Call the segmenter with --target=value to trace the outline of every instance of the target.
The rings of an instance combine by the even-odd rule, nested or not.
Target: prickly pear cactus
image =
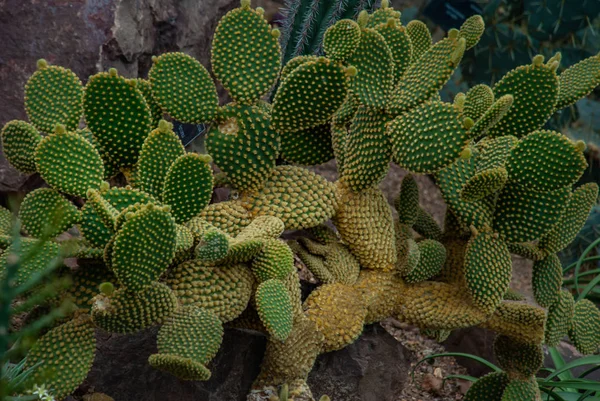
[[[208,380],[211,362],[222,342],[223,326],[260,331],[268,337],[266,353],[254,390],[294,387],[294,396],[312,399],[306,380],[318,354],[343,348],[361,336],[363,326],[393,316],[430,332],[446,333],[457,328],[481,326],[498,332],[494,349],[503,371],[482,377],[465,396],[469,400],[511,400],[540,398],[534,376],[542,363],[541,344],[553,345],[567,334],[582,353],[594,353],[600,345],[600,311],[590,302],[575,299],[562,288],[562,269],[557,255],[574,239],[599,195],[595,183],[573,188],[586,167],[583,144],[570,141],[561,133],[544,129],[544,122],[557,110],[575,101],[600,83],[594,59],[557,75],[559,57],[546,61],[538,55],[491,86],[478,85],[448,104],[440,100],[439,91],[485,30],[480,17],[472,17],[435,44],[425,25],[415,20],[405,27],[386,0],[374,13],[360,12],[356,21],[342,9],[317,10],[316,1],[295,13],[332,22],[326,30],[314,33],[308,46],[316,47],[323,36],[324,54],[286,58],[277,40],[280,31],[268,25],[260,8],[252,8],[249,0],[244,0],[218,23],[211,59],[212,71],[234,102],[219,106],[214,82],[201,62],[179,52],[155,56],[148,80],[127,80],[113,70],[91,76],[84,88],[70,71],[41,61],[26,90],[30,122],[10,121],[2,131],[4,150],[10,163],[24,173],[38,172],[49,186],[27,194],[18,213],[26,237],[18,247],[11,244],[8,210],[0,213],[0,275],[13,254],[40,248],[40,255],[22,264],[16,277],[24,279],[44,269],[49,262],[62,257],[78,258],[78,270],[60,269],[74,280],[62,296],[73,300],[78,309],[68,322],[47,332],[29,354],[35,382],[43,380],[62,399],[83,382],[93,358],[93,327],[117,333],[133,333],[160,324],[157,352],[149,358],[149,365],[185,380]],[[419,205],[419,188],[413,174],[431,174],[440,189],[448,208],[443,228]],[[212,123],[207,139],[208,154],[187,153],[169,123],[169,119]],[[536,304],[526,302],[509,288],[512,275],[511,253],[534,260],[532,285]],[[392,206],[378,187],[393,162],[409,171]],[[302,301],[295,254],[319,281],[318,288]],[[333,183],[303,166],[324,163],[334,156],[340,177]],[[228,200],[210,204],[215,184],[228,190]],[[76,226],[79,236],[65,241],[62,233]],[[283,241],[282,233],[298,229],[293,240]],[[262,98],[274,91],[272,105]],[[87,128],[76,125],[83,115]],[[288,39],[285,53],[295,45]],[[103,181],[117,174],[120,180]]]

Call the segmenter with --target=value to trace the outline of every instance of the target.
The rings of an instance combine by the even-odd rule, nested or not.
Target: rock
[[[361,337],[353,344],[341,350],[321,355],[318,359],[308,379],[308,383],[316,400],[323,395],[329,395],[333,401],[388,401],[397,400],[404,387],[408,377],[411,362],[415,360],[414,355],[396,340],[377,323],[366,327]]]

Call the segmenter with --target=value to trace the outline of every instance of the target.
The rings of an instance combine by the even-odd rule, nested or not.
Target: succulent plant
[[[387,2],[371,14],[363,10],[356,20],[340,19],[323,33],[325,55],[292,58],[282,66],[278,31],[267,24],[261,11],[246,0],[224,17],[217,26],[212,51],[212,71],[235,101],[219,107],[214,84],[203,65],[184,53],[166,53],[155,58],[148,83],[122,78],[114,69],[92,76],[81,94],[27,100],[36,104],[31,122],[8,122],[2,134],[9,161],[24,172],[38,171],[51,188],[30,192],[19,213],[29,237],[53,237],[44,254],[48,259],[61,249],[80,261],[71,287],[63,295],[80,307],[71,320],[49,331],[32,351],[32,360],[41,360],[39,376],[61,396],[71,393],[85,376],[91,360],[89,334],[94,326],[117,333],[131,333],[159,323],[158,352],[149,358],[150,365],[190,381],[210,378],[208,364],[220,346],[224,326],[262,331],[268,336],[266,354],[254,388],[294,387],[289,396],[312,397],[305,382],[318,354],[347,347],[361,335],[363,326],[393,316],[426,330],[442,332],[477,325],[499,333],[495,349],[504,372],[484,377],[467,393],[467,399],[517,400],[521,394],[539,395],[533,376],[540,367],[541,343],[553,344],[568,334],[581,352],[594,352],[600,345],[598,308],[561,290],[560,263],[556,255],[574,239],[598,196],[595,183],[572,189],[586,167],[583,145],[543,126],[551,115],[589,93],[600,81],[589,60],[557,73],[559,57],[546,61],[541,54],[507,74],[493,86],[478,85],[449,104],[440,100],[439,91],[484,32],[483,19],[475,15],[434,45],[421,22],[403,26]],[[419,188],[412,174],[405,177],[394,205],[398,219],[378,186],[393,161],[413,174],[429,174],[434,178],[448,207],[443,229],[419,204]],[[185,152],[167,120],[154,121],[156,104],[168,116],[187,122],[212,124],[207,140],[210,156]],[[511,253],[534,259],[533,289],[537,305],[527,303],[509,289],[512,273]],[[302,302],[294,252],[322,283]],[[301,166],[325,162],[327,152],[336,158],[340,178],[334,183]],[[82,113],[68,100],[80,98],[91,141],[71,123]],[[229,200],[209,205],[215,181],[230,187]],[[77,86],[70,72],[60,71],[43,85]],[[121,188],[104,181],[108,171],[123,173],[129,185]],[[4,234],[0,270],[17,250]],[[36,273],[44,261],[30,260],[19,271],[23,278]],[[303,230],[297,240],[286,243],[279,238],[285,230]],[[64,241],[58,234],[77,225],[82,236]],[[28,97],[42,92],[36,74],[28,83]],[[271,105],[263,100],[281,76]],[[53,133],[39,134],[39,123],[55,126]],[[51,341],[60,341],[62,348],[48,349]],[[321,143],[324,149],[310,149],[310,143]],[[288,165],[274,163],[282,154]],[[69,369],[59,369],[60,361],[67,361]],[[40,62],[41,72],[54,67]],[[84,206],[79,208],[71,202],[77,197]],[[43,92],[60,92],[60,88],[48,87]],[[211,163],[220,169],[217,181]]]

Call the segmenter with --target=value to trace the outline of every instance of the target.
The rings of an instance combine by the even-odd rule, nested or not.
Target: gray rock
[[[408,377],[411,362],[415,360],[415,356],[395,339],[377,323],[366,327],[361,337],[353,344],[341,350],[321,355],[317,360],[314,368],[309,376],[308,383],[316,400],[323,395],[329,395],[333,401],[388,401],[397,400],[404,387]]]

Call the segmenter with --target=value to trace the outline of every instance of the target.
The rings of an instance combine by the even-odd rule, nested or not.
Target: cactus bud
[[[115,77],[118,76],[118,72],[116,68],[110,68],[109,70],[109,74],[111,77]]]
[[[240,3],[240,7],[242,8],[246,8],[246,9],[250,8],[251,2],[250,0],[241,0]]]
[[[273,28],[271,31],[271,35],[276,38],[279,38],[281,34],[280,30],[277,28]]]
[[[577,140],[579,141],[575,142],[575,148],[580,152],[581,152],[585,151],[586,147],[586,145],[584,141],[582,140]]]
[[[98,288],[99,288],[100,293],[109,297],[113,294],[115,289],[113,284],[110,282],[104,282],[100,284]]]
[[[449,30],[448,34],[448,38],[453,39],[457,39],[460,33],[458,29],[453,28]]]
[[[37,65],[37,69],[40,70],[46,68],[48,65],[47,61],[44,59],[38,59],[36,65]]]
[[[361,28],[365,28],[368,22],[369,16],[368,12],[366,10],[362,10],[359,14],[357,20],[357,22]]]
[[[468,159],[472,156],[472,152],[471,148],[467,147],[460,153],[460,158],[463,159]]]
[[[535,56],[534,55],[532,62],[534,66],[539,67],[543,64],[545,59],[543,55],[539,54]]]

